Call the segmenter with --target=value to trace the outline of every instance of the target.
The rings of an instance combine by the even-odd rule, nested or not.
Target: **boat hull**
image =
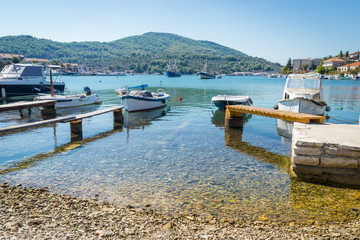
[[[216,76],[205,72],[201,72],[199,73],[200,79],[215,79]]]
[[[167,77],[181,77],[181,74],[177,72],[169,71],[167,71],[166,74]]]
[[[55,104],[55,108],[68,108],[81,106],[95,104],[100,104],[101,100],[98,98],[96,94],[91,94],[93,95],[79,95],[59,96],[53,96],[55,97],[49,96],[40,96],[35,98],[35,100],[56,100]]]
[[[129,112],[145,110],[159,108],[166,106],[168,101],[170,100],[170,96],[168,95],[161,98],[143,98],[131,96],[127,95],[128,96],[122,96],[122,101],[125,108]]]
[[[250,97],[246,96],[239,96],[223,95],[220,95],[213,97],[211,101],[214,105],[220,109],[220,110],[225,111],[227,105],[248,105],[248,106],[252,105],[252,101]]]
[[[27,96],[36,95],[40,93],[50,93],[50,83],[42,84],[32,84],[10,83],[4,83],[0,82],[0,94],[2,98],[6,97],[10,97]],[[55,83],[53,84],[54,88],[54,91],[60,93],[64,92],[65,87],[65,83]],[[2,94],[5,93],[4,95]]]
[[[322,104],[319,102],[313,101],[309,99],[303,98],[295,98],[293,99],[284,99],[279,101],[278,104],[278,109],[281,110],[293,112],[310,114],[315,115],[323,115],[325,114],[326,104]]]

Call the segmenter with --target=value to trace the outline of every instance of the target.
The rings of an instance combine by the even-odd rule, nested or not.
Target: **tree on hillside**
[[[345,56],[347,59],[349,56],[349,51],[346,51]]]
[[[289,58],[287,62],[286,67],[287,69],[292,70],[293,67],[291,58]]]
[[[14,56],[12,58],[12,63],[19,63],[20,61],[20,59]]]
[[[341,50],[339,54],[340,57],[343,57],[344,56],[342,50]]]

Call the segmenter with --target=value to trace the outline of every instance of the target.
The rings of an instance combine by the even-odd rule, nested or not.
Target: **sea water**
[[[171,95],[172,100],[167,107],[150,111],[129,113],[124,111],[124,127],[114,130],[112,112],[83,120],[83,141],[71,142],[69,123],[59,123],[0,136],[0,183],[19,184],[31,187],[47,187],[51,192],[85,198],[96,198],[124,206],[130,204],[136,206],[149,205],[160,211],[180,211],[246,220],[268,219],[273,222],[296,221],[307,223],[345,220],[354,217],[352,210],[360,207],[359,201],[355,200],[356,190],[306,183],[290,176],[290,162],[291,134],[280,130],[276,119],[253,115],[246,119],[243,129],[228,130],[224,128],[224,114],[211,104],[211,98],[219,94],[236,95],[250,95],[255,106],[272,108],[282,96],[285,79],[254,77],[227,76],[220,79],[202,80],[195,76],[183,76],[179,78],[168,78],[164,76],[135,75],[122,77],[109,76],[105,77],[89,76],[62,78],[67,87],[65,94],[81,94],[83,86],[88,86],[103,100],[102,104],[57,111],[59,116],[71,115],[121,105],[115,90],[126,86],[148,84],[151,92],[161,88]],[[358,124],[360,109],[360,81],[336,81],[324,80],[324,99],[332,108],[328,122],[342,124],[337,120],[344,120],[351,124]],[[40,112],[36,108],[30,116],[19,117],[17,110],[0,114],[0,127],[41,120]]]

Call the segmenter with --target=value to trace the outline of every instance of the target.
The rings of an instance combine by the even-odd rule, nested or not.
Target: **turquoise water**
[[[130,86],[148,84],[151,91],[162,88],[173,97],[171,103],[165,108],[152,111],[133,113],[124,113],[124,125],[122,129],[113,130],[112,113],[85,119],[83,123],[84,141],[71,143],[69,123],[60,123],[26,131],[0,136],[0,167],[2,171],[0,181],[34,187],[48,187],[50,191],[86,198],[97,198],[122,205],[132,204],[138,206],[149,203],[155,208],[165,211],[182,210],[222,216],[256,220],[259,216],[265,215],[274,221],[302,219],[328,217],[334,218],[341,213],[339,219],[349,217],[346,210],[359,204],[351,198],[354,190],[340,189],[301,182],[289,176],[290,139],[276,128],[278,120],[254,115],[246,121],[243,131],[237,130],[224,131],[224,113],[218,111],[211,103],[211,98],[217,94],[240,95],[250,95],[255,106],[272,108],[281,98],[285,79],[272,79],[257,77],[227,77],[211,80],[201,80],[196,76],[184,76],[174,79],[158,76],[137,75],[122,77],[63,77],[68,89],[67,94],[81,93],[84,85],[94,90],[103,101],[102,105],[59,111],[58,115],[69,115],[119,105],[115,90],[126,84]],[[323,81],[325,101],[332,107],[330,116],[347,121],[358,121],[360,112],[360,81]],[[0,127],[42,119],[37,110],[29,117],[20,118],[17,111],[0,114]],[[331,200],[327,206],[317,206],[316,197],[320,192]],[[345,199],[341,206],[334,204],[339,198]],[[327,122],[341,123],[330,117]],[[182,102],[176,101],[180,97],[184,98]],[[312,204],[310,212],[308,205],[303,203]]]

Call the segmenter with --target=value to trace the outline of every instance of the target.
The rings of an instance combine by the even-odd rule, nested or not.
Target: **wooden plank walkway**
[[[47,107],[51,106],[51,107],[55,106],[55,100],[43,100],[41,101],[24,101],[7,104],[0,105],[0,112],[6,111],[23,109],[37,107],[44,106],[42,107]]]
[[[231,105],[226,107],[226,111],[230,112],[226,114],[239,113],[245,113],[275,118],[292,122],[311,123],[309,122],[318,123],[323,123],[326,117],[322,116],[308,114],[291,112],[259,107],[254,106],[240,105]]]
[[[119,110],[123,108],[123,106],[114,106],[116,107],[112,107],[91,112],[75,116],[66,116],[52,119],[39,121],[30,123],[23,124],[12,126],[1,128],[0,129],[0,133],[16,130],[27,128],[35,127],[48,124],[50,123],[65,122],[69,122],[82,119],[87,118],[98,115],[113,111],[115,111]]]
[[[95,111],[79,115],[75,116],[75,119],[72,119],[74,120],[78,120],[91,117],[98,115],[119,110],[123,108],[123,106],[116,106],[112,107]],[[72,121],[72,120],[68,120],[71,121]]]
[[[27,128],[35,127],[52,123],[63,122],[74,120],[75,120],[75,116],[66,116],[64,117],[56,118],[52,119],[39,121],[23,124],[12,126],[1,128],[0,129],[0,133],[5,132]]]

